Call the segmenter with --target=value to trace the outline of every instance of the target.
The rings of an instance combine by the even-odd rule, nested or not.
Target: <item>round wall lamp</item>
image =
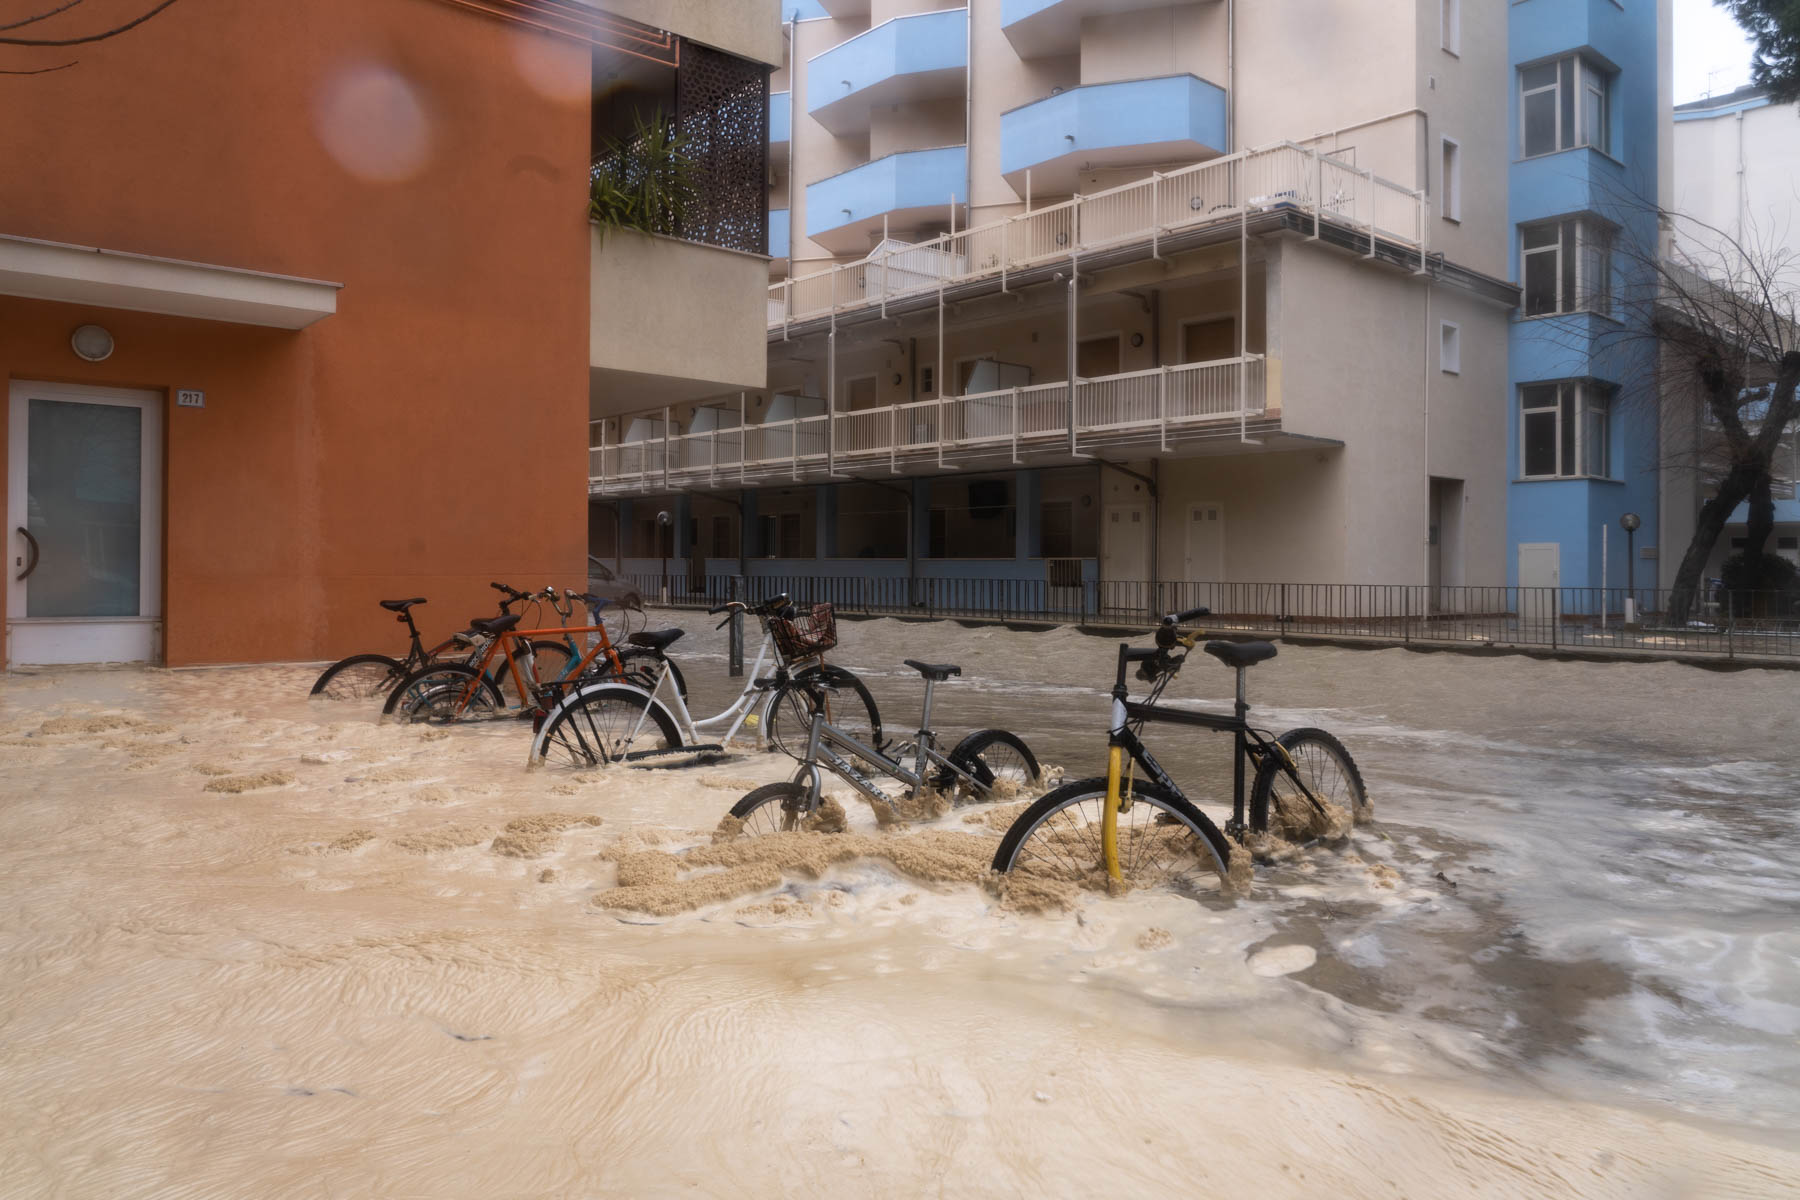
[[[115,341],[109,331],[99,325],[87,324],[74,329],[70,339],[71,348],[77,356],[88,362],[101,362],[110,357],[115,348]]]
[[[903,381],[903,375],[898,372],[892,373],[891,381],[893,386],[899,386]]]
[[[1140,332],[1134,332],[1130,338],[1130,344],[1134,349],[1142,346],[1144,342],[1144,335]]]

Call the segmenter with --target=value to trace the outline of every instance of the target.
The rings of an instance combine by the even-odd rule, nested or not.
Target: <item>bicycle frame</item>
[[[911,770],[896,758],[866,745],[827,721],[823,704],[814,707],[805,758],[793,781],[806,787],[808,812],[819,807],[823,780],[818,767],[822,764],[871,802],[881,804],[897,817],[893,801],[871,779],[836,750],[841,747],[897,781],[915,789],[925,786],[927,768],[934,765],[948,770],[958,779],[986,790],[979,780],[936,750],[936,735],[930,728],[934,681],[927,680],[916,744],[915,764]]]
[[[496,653],[502,653],[522,706],[534,701],[538,683],[530,641],[532,637],[559,633],[574,634],[598,633],[600,637],[562,677],[578,678],[604,654],[614,674],[622,674],[623,668],[604,623],[592,626],[562,627],[551,629],[508,630],[491,639],[476,661],[469,663],[478,673],[465,684],[457,703],[457,713],[464,711],[472,701],[483,680],[487,679],[490,665]],[[523,672],[519,666],[522,657],[527,665]]]
[[[758,678],[772,648],[772,637],[765,631],[764,639],[740,693],[726,709],[710,717],[699,719],[693,717],[679,688],[671,684],[668,690],[673,704],[663,702],[659,696],[670,675],[667,659],[662,660],[655,684],[649,691],[652,701],[663,705],[676,722],[677,730],[689,744],[698,743],[700,731],[730,722],[718,742],[727,744],[761,704],[766,705],[773,697],[773,692],[758,687]],[[759,746],[766,744],[766,720],[758,720],[757,741]],[[636,739],[649,712],[647,707],[633,727],[630,737]]]
[[[1233,734],[1233,814],[1222,832],[1241,842],[1248,829],[1245,786],[1247,761],[1258,766],[1273,755],[1291,779],[1316,807],[1321,803],[1300,777],[1292,758],[1275,738],[1249,726],[1244,667],[1236,669],[1236,691],[1232,714],[1162,708],[1154,702],[1174,672],[1170,671],[1153,690],[1149,699],[1133,702],[1127,693],[1126,672],[1130,663],[1151,660],[1159,651],[1134,650],[1121,643],[1117,678],[1112,694],[1112,714],[1108,743],[1107,796],[1102,815],[1101,843],[1104,864],[1110,879],[1122,881],[1117,848],[1117,818],[1129,805],[1129,796],[1122,779],[1126,759],[1143,768],[1148,779],[1184,800],[1188,798],[1140,740],[1132,724],[1160,723],[1201,728]],[[1189,650],[1200,635],[1196,633],[1182,640]]]

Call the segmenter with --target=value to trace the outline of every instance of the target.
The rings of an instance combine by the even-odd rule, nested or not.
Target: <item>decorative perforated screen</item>
[[[688,139],[688,154],[694,165],[698,202],[682,221],[679,237],[758,254],[767,254],[768,67],[690,41],[682,40],[677,78],[676,127]]]

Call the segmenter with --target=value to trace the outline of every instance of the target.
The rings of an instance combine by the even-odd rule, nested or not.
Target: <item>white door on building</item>
[[[1202,502],[1189,505],[1186,538],[1185,580],[1195,582],[1222,582],[1224,571],[1224,516],[1222,503]]]
[[[154,392],[17,382],[10,386],[7,588],[8,658],[12,665],[154,661],[158,654],[162,576],[162,396]]]
[[[1104,511],[1101,535],[1101,574],[1100,605],[1103,609],[1137,611],[1151,603],[1147,587],[1149,571],[1149,516],[1146,504],[1108,506]]]
[[[1560,543],[1519,543],[1518,548],[1518,609],[1520,618],[1525,621],[1556,621],[1560,616],[1559,589],[1560,585]]]

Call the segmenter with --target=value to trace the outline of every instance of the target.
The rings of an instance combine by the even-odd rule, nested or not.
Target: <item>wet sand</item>
[[[523,727],[438,730],[378,725],[370,712],[307,703],[308,668],[72,672],[0,678],[0,1073],[0,1192],[8,1196],[408,1196],[1213,1194],[1289,1196],[1767,1196],[1795,1194],[1796,1055],[1792,803],[1800,773],[1783,736],[1792,683],[1772,671],[1728,677],[1684,667],[1547,663],[1293,649],[1252,677],[1271,725],[1321,724],[1340,732],[1364,767],[1378,818],[1349,841],[1260,868],[1250,899],[1208,907],[1167,895],[1083,896],[1070,912],[1024,913],[961,873],[966,840],[997,837],[978,809],[886,834],[848,797],[851,837],[890,840],[895,852],[831,862],[751,861],[714,848],[712,828],[743,790],[789,773],[787,760],[756,754],[681,772],[525,772]],[[972,679],[939,690],[941,730],[1007,721],[1073,775],[1099,765],[1110,640],[882,621],[847,625],[841,662],[865,669],[891,730],[918,700],[900,656],[962,660]],[[684,657],[699,709],[727,694],[717,639],[691,616]],[[618,905],[617,888],[669,882],[746,872],[695,905]],[[1217,765],[1217,745],[1151,743],[1183,783]],[[1217,699],[1230,681],[1208,661],[1172,694]]]

